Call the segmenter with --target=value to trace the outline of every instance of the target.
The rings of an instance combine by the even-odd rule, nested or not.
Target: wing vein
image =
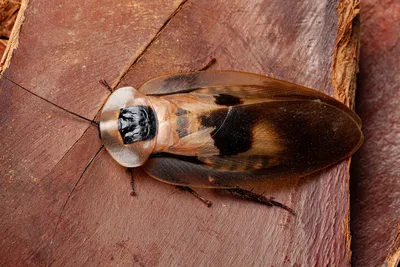
[[[224,120],[220,126],[216,131],[211,137],[214,137],[222,128],[226,122],[228,117],[230,114],[232,110],[232,106],[229,106],[228,109],[226,116],[224,119]]]

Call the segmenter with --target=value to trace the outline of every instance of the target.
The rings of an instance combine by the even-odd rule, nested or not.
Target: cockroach
[[[180,74],[166,75],[149,80],[136,89],[132,87],[125,87],[114,90],[104,104],[98,124],[101,138],[107,151],[120,165],[130,168],[141,166],[148,175],[163,182],[179,186],[195,195],[207,204],[212,203],[197,194],[191,187],[225,189],[237,195],[269,205],[277,206],[293,212],[290,208],[274,200],[243,189],[250,186],[255,187],[263,183],[266,179],[303,177],[334,164],[352,155],[361,146],[363,139],[360,118],[349,108],[335,99],[320,92],[298,85],[256,74],[234,71],[197,71]]]

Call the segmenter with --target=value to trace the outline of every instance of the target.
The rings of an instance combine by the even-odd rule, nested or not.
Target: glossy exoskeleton
[[[142,166],[145,172],[157,179],[170,184],[193,187],[232,188],[259,184],[269,178],[290,177],[302,177],[324,168],[350,156],[359,148],[363,140],[360,118],[348,107],[336,100],[322,93],[302,86],[255,74],[232,71],[204,71],[162,76],[148,81],[138,88],[124,87],[113,92],[105,104],[101,114],[100,131],[106,149],[119,164],[128,167]]]

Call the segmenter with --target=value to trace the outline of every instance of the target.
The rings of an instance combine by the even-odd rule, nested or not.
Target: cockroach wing
[[[341,103],[317,91],[257,75],[232,72],[201,72],[193,74],[172,76],[166,78],[175,81],[179,76],[179,84],[192,84],[188,86],[181,86],[181,90],[176,90],[169,93],[155,93],[149,89],[155,87],[155,81],[162,87],[162,79],[149,81],[153,86],[144,85],[139,89],[145,89],[143,93],[161,98],[181,110],[169,122],[177,137],[160,151],[148,159],[143,168],[150,176],[168,183],[196,187],[211,187],[226,188],[259,184],[269,178],[292,177],[305,176],[335,163],[355,152],[362,143],[362,135],[360,121],[357,115]],[[193,76],[202,76],[209,74],[214,78],[204,77],[198,81],[193,80]],[[234,74],[238,74],[243,79],[238,79]],[[223,80],[230,77],[229,81]]]
[[[173,75],[165,75],[154,78],[141,85],[138,90],[147,95],[163,96],[193,92],[218,95],[223,94],[233,95],[240,98],[289,98],[320,99],[325,102],[342,110],[350,116],[361,126],[361,119],[345,105],[331,97],[323,93],[303,86],[257,74],[237,71],[199,71],[197,72],[182,73]]]

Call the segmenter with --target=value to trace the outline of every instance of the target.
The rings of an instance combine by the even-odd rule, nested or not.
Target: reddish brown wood
[[[350,260],[348,224],[349,211],[347,185],[349,176],[347,162],[343,162],[320,173],[304,179],[272,181],[259,190],[296,209],[297,217],[281,209],[271,209],[208,190],[198,190],[202,195],[214,201],[213,209],[207,208],[189,194],[145,176],[140,170],[134,170],[137,197],[130,196],[129,174],[103,150],[90,167],[73,193],[55,230],[61,208],[85,165],[100,144],[95,128],[29,95],[3,79],[0,86],[2,112],[0,138],[2,144],[0,161],[1,171],[0,232],[3,237],[0,252],[0,263],[7,265],[43,265],[49,263],[55,266],[88,265],[143,265],[274,266],[290,265],[307,266],[331,265],[346,266]],[[339,60],[331,55],[335,49],[349,44],[338,42],[340,29],[351,34],[351,23],[337,24],[338,14],[351,22],[354,17],[347,12],[337,13],[338,1],[274,1],[270,0],[240,1],[208,1],[204,0],[172,1],[109,2],[105,1],[57,1],[46,2],[34,1],[28,6],[19,39],[18,49],[14,51],[5,75],[37,93],[73,111],[91,118],[95,116],[109,93],[97,80],[104,78],[113,84],[138,86],[146,80],[160,74],[185,71],[203,66],[212,54],[219,61],[210,68],[240,70],[264,74],[315,88],[332,95],[348,88],[343,84],[332,86],[332,60]],[[346,70],[346,75],[351,78],[355,75],[354,70]],[[356,6],[344,5],[356,14]]]
[[[398,267],[400,263],[400,225],[399,225],[397,230],[397,234],[394,237],[388,253],[385,260],[384,266],[393,267]]]
[[[378,2],[371,0],[364,0],[361,6],[361,22],[363,26],[361,33],[361,58],[357,104],[357,109],[363,121],[363,129],[365,136],[365,142],[354,160],[351,192],[352,196],[352,238],[353,262],[355,266],[382,266],[385,262],[389,266],[396,266],[400,260],[400,243],[399,239],[400,211],[399,185],[400,169],[400,129],[399,125],[400,119],[400,66],[399,62],[400,54],[400,3],[396,1],[386,1]]]

